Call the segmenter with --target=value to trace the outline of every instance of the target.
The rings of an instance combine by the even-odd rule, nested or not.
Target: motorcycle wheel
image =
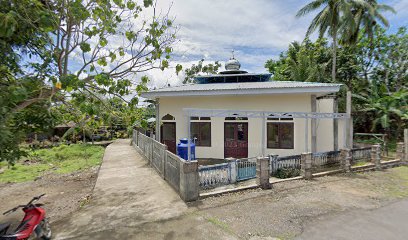
[[[52,232],[50,226],[50,225],[47,219],[43,219],[40,224],[42,232],[42,234],[39,238],[39,239],[44,240],[50,240],[52,236]]]

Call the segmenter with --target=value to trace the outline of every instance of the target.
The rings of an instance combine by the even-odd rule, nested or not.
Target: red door
[[[169,151],[175,154],[176,154],[176,123],[174,122],[164,122],[161,127],[161,143],[165,144],[168,148]]]
[[[226,122],[224,125],[224,158],[230,158],[228,157],[237,158],[248,158],[248,123],[234,122]]]

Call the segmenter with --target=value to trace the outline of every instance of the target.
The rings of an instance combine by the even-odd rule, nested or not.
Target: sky
[[[182,64],[184,68],[188,67],[202,59],[209,61],[217,61],[226,62],[231,56],[231,51],[234,50],[236,59],[240,61],[242,69],[251,72],[265,72],[264,63],[269,59],[277,59],[280,53],[285,50],[291,42],[303,40],[307,28],[315,13],[301,18],[295,18],[296,12],[311,0],[179,0],[175,1],[167,0],[158,0],[159,8],[166,9],[171,5],[170,14],[175,17],[175,24],[181,27],[177,35],[178,41],[174,48],[171,66]],[[390,20],[390,27],[388,31],[395,32],[400,26],[408,26],[408,0],[380,0],[379,2],[390,5],[396,10],[398,14],[388,13],[384,14]],[[174,68],[163,71],[155,70],[148,73],[151,80],[149,87],[162,87],[168,84],[175,85],[181,84],[182,74],[176,76]]]

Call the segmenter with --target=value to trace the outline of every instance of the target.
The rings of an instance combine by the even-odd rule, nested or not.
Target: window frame
[[[198,135],[199,137],[195,143],[196,147],[210,147],[212,146],[212,142],[211,123],[211,117],[209,120],[206,116],[206,118],[201,120],[201,118],[198,119],[200,120],[194,119],[196,120],[190,120],[190,129],[193,129],[193,124],[197,124],[198,126]],[[209,144],[207,145],[203,145],[201,139],[202,133],[201,135],[202,129],[204,124],[209,124]],[[191,136],[190,135],[191,139],[193,136],[191,135],[193,135],[192,131],[190,132]]]
[[[266,122],[266,135],[267,149],[294,149],[295,141],[295,133],[294,129],[295,129],[293,121],[289,122],[291,121],[281,119],[281,121],[276,121],[278,120],[272,121],[270,121]],[[291,126],[292,136],[291,143],[290,147],[286,147],[282,146],[282,141],[281,126],[285,126],[283,125],[289,126],[287,125]],[[269,125],[273,126],[274,124],[275,126],[276,124],[278,133],[277,132],[278,138],[277,143],[278,147],[270,146],[269,141],[268,131],[269,129]],[[274,137],[272,136],[271,136],[272,138]]]

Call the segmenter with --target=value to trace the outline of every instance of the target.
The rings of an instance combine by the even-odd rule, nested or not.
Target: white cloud
[[[168,84],[175,85],[181,84],[183,77],[182,73],[177,77],[174,67],[177,63],[182,64],[184,69],[203,58],[209,61],[225,61],[230,58],[232,49],[234,49],[236,58],[241,62],[242,68],[251,72],[265,72],[264,63],[271,58],[277,59],[280,52],[286,50],[289,44],[294,41],[301,41],[315,12],[299,19],[295,17],[296,12],[311,0],[287,0],[283,1],[257,0],[160,0],[157,7],[164,12],[172,5],[170,15],[175,16],[175,24],[179,25],[180,29],[177,35],[179,41],[174,47],[174,55],[169,69],[162,71],[157,69],[146,72],[151,80],[148,87],[162,87]],[[389,1],[380,1],[392,6],[397,10],[397,14],[385,13],[391,23],[391,29],[406,25],[408,20],[408,0],[391,0]],[[149,17],[150,11],[143,11],[143,17]],[[119,44],[121,39],[116,39],[115,43]],[[137,75],[135,80],[141,77]]]
[[[203,58],[210,61],[227,61],[231,56],[231,50],[234,49],[236,58],[241,62],[242,68],[251,72],[265,72],[264,65],[267,59],[276,58],[280,52],[287,48],[291,41],[301,41],[304,37],[306,29],[312,15],[301,19],[295,19],[296,11],[305,4],[307,0],[270,1],[266,0],[222,0],[178,0],[173,2],[169,0],[164,0],[158,2],[158,7],[166,11],[171,4],[171,15],[175,16],[175,23],[181,27],[177,35],[179,41],[174,47],[174,53],[173,64],[180,63],[185,68]],[[174,75],[173,70],[163,72],[159,71],[148,72],[152,80],[151,86],[162,87],[168,82],[180,85],[182,77]]]
[[[391,0],[389,1],[381,1],[381,3],[383,3],[393,7],[396,12],[396,14],[389,12],[388,12],[384,14],[390,22],[390,29],[392,32],[396,31],[399,27],[404,26],[408,26],[408,1],[406,0]]]

